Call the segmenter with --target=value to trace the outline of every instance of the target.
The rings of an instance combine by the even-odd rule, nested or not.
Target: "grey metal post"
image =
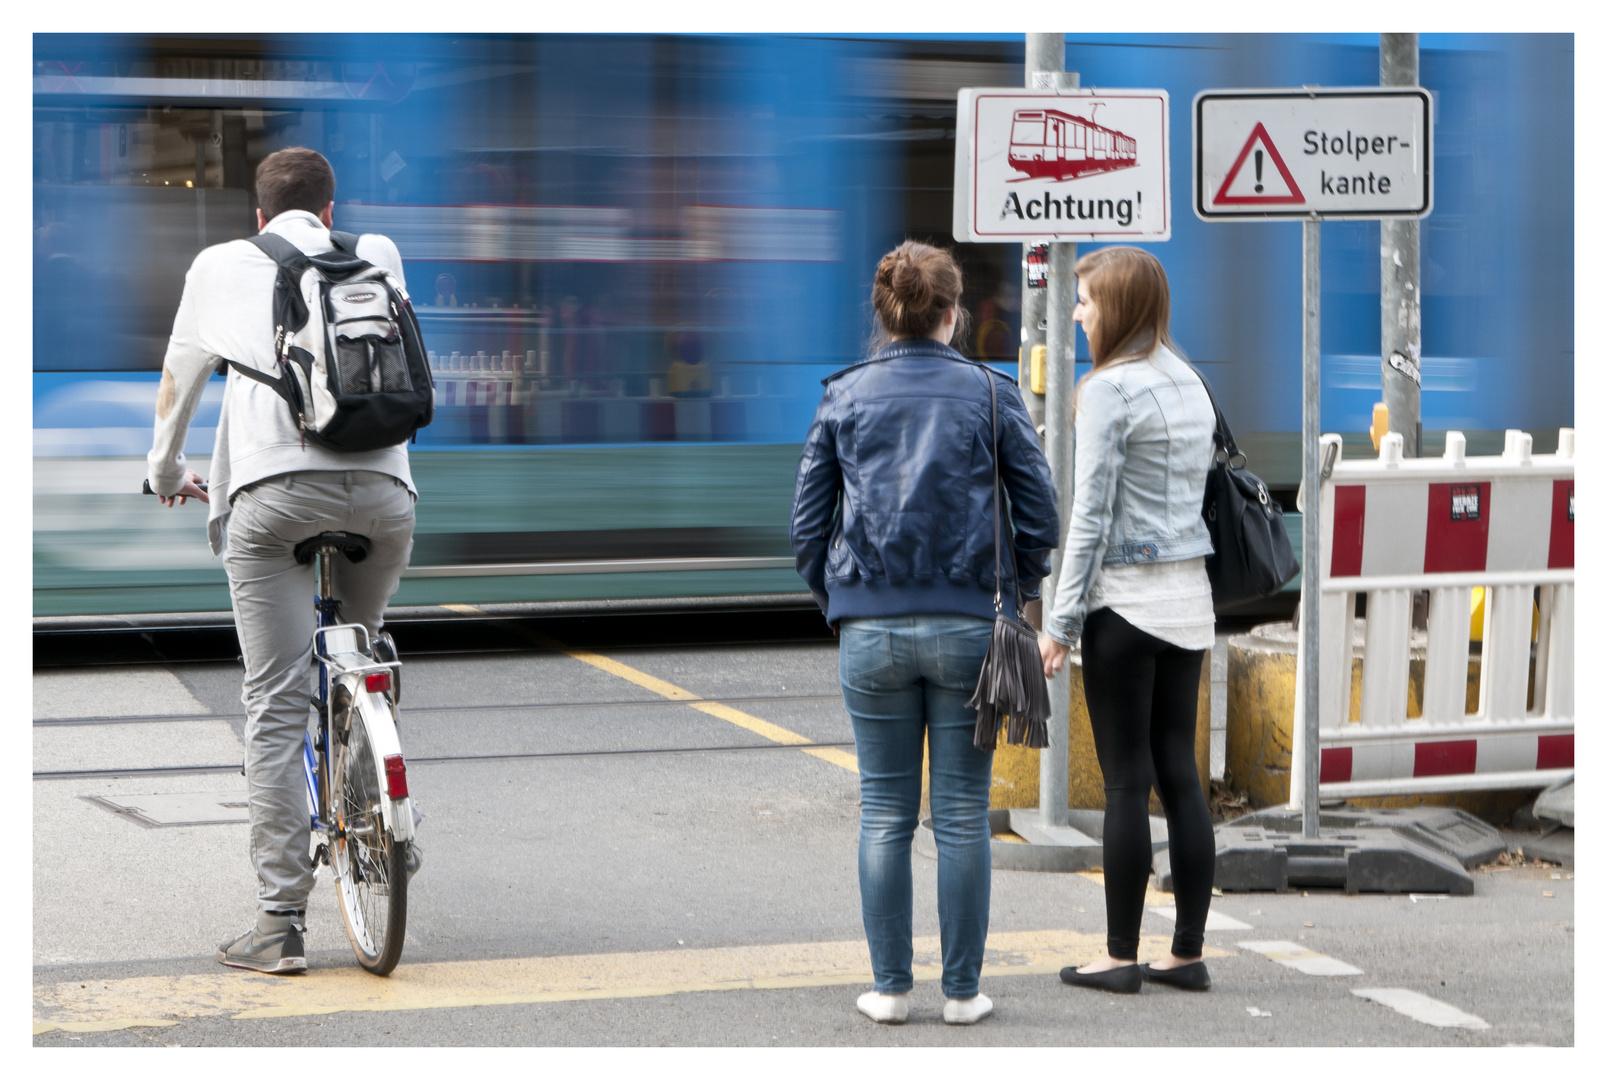
[[[1048,348],[1043,417],[1045,450],[1051,469],[1063,538],[1070,515],[1072,492],[1072,439],[1069,398],[1074,379],[1074,325],[1071,320],[1075,284],[1071,270],[1076,260],[1076,244],[1051,243],[1044,301],[1046,326],[1041,339]],[[1051,685],[1051,714],[1048,724],[1049,746],[1040,752],[1039,809],[1041,823],[1046,826],[1069,825],[1069,784],[1070,672]],[[1064,34],[1027,34],[1026,82],[1030,89],[1075,88],[1079,76],[1064,71]],[[1059,575],[1061,549],[1057,547],[1043,592],[1045,605],[1053,604],[1053,586]]]
[[[1045,423],[1044,410],[1045,396],[1032,393],[1030,385],[1030,360],[1033,346],[1046,344],[1047,289],[1029,289],[1027,259],[1031,245],[1022,245],[1021,286],[1021,360],[1020,377],[1025,405],[1035,426],[1041,429]],[[1038,75],[1062,72],[1064,67],[1064,34],[1030,34],[1026,34],[1025,87],[1031,89],[1042,84],[1036,80]]]
[[[1062,545],[1053,552],[1049,586],[1058,581],[1062,561],[1062,551],[1072,511],[1073,487],[1073,431],[1071,398],[1074,387],[1075,325],[1071,319],[1076,285],[1072,270],[1078,257],[1076,243],[1052,243],[1050,249],[1048,276],[1048,310],[1045,424],[1045,449],[1052,477],[1060,520]],[[1070,673],[1068,665],[1051,694],[1051,714],[1048,724],[1049,746],[1040,753],[1040,812],[1044,825],[1066,825],[1070,823],[1069,804]],[[1052,602],[1052,590],[1045,589],[1046,601]]]
[[[1023,244],[1021,248],[1021,320],[1019,378],[1023,400],[1034,426],[1041,431],[1045,422],[1044,413],[1044,396],[1031,392],[1030,361],[1033,347],[1046,344],[1046,330],[1047,292],[1043,288],[1030,288],[1027,261],[1032,245]]]
[[[1383,400],[1389,411],[1389,430],[1402,434],[1404,457],[1418,457],[1421,453],[1420,371],[1421,367],[1420,222],[1415,218],[1381,220],[1381,355]],[[1384,86],[1418,86],[1418,34],[1380,34],[1380,84]]]
[[[1303,221],[1303,266],[1302,349],[1303,365],[1302,424],[1304,504],[1302,522],[1302,570],[1300,627],[1303,651],[1303,761],[1296,765],[1303,770],[1303,837],[1310,839],[1318,837],[1320,757],[1319,738],[1319,578],[1320,502],[1319,451],[1320,421],[1320,303],[1321,287],[1320,254],[1321,245],[1320,220]]]

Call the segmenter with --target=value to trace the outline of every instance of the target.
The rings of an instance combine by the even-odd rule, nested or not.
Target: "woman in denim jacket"
[[[948,252],[908,241],[880,260],[871,294],[881,329],[892,340],[870,359],[829,377],[800,461],[791,528],[798,569],[840,637],[840,681],[854,730],[861,786],[859,865],[862,911],[876,983],[858,999],[859,1010],[878,1022],[903,1023],[912,982],[912,841],[921,805],[923,743],[929,746],[932,820],[938,855],[938,899],[946,1022],[969,1025],[989,1014],[993,1005],[978,989],[989,914],[991,856],[988,814],[992,754],[973,745],[977,713],[968,704],[988,649],[997,604],[1012,612],[1018,572],[1022,600],[1035,599],[1059,532],[1048,468],[1015,383],[949,348],[962,316],[960,270]],[[995,581],[993,485],[995,445],[1014,524],[1013,555],[1003,558],[1004,581]],[[997,440],[993,428],[993,396],[997,397]]]
[[[1106,796],[1103,839],[1108,957],[1060,973],[1066,983],[1135,994],[1146,980],[1199,991],[1211,985],[1201,954],[1214,874],[1214,836],[1194,757],[1197,701],[1202,664],[1214,638],[1214,615],[1205,559],[1213,550],[1201,513],[1205,480],[1213,455],[1214,409],[1198,373],[1178,355],[1169,335],[1169,290],[1164,270],[1153,254],[1131,247],[1112,247],[1086,255],[1075,266],[1080,296],[1072,317],[1084,327],[1095,366],[1075,390],[1075,495],[1061,567],[1040,643],[1046,675],[1053,678],[1080,637],[1085,693]],[[1178,910],[1171,956],[1154,964],[1136,965],[1139,934],[1152,851],[1147,804],[1152,784],[1165,810]]]

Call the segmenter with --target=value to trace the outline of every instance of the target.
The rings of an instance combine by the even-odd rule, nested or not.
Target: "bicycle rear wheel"
[[[350,719],[350,734],[345,745],[337,745],[333,783],[335,828],[331,846],[334,874],[344,920],[357,960],[367,971],[386,976],[395,968],[402,952],[407,910],[407,841],[397,841],[385,826],[380,801],[387,796],[376,767],[364,710],[353,709]]]

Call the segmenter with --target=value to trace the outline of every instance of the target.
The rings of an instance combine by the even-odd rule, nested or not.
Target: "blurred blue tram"
[[[879,255],[907,235],[948,245],[957,89],[1022,85],[1022,38],[335,35],[195,36],[35,35],[33,65],[33,259],[34,615],[42,616],[226,610],[227,589],[195,508],[163,511],[139,491],[163,350],[188,266],[199,248],[251,234],[255,164],[277,147],[306,144],[328,155],[337,172],[336,227],[389,234],[398,243],[435,372],[439,409],[411,455],[421,497],[413,563],[396,605],[797,596],[786,530],[796,459],[825,375],[865,356],[870,341],[869,278]],[[1572,418],[1572,37],[1423,37],[1422,78],[1436,98],[1437,209],[1423,226],[1425,442],[1452,426],[1498,445],[1505,426],[1535,431],[1538,451]],[[1299,229],[1271,224],[1206,225],[1189,216],[1187,169],[1174,167],[1174,239],[1154,247],[1173,277],[1175,337],[1214,382],[1253,466],[1287,502],[1299,477]],[[1086,85],[1167,87],[1173,103],[1172,161],[1190,160],[1187,101],[1209,86],[1377,83],[1376,36],[1097,36],[1067,41],[1068,62]],[[1377,224],[1324,225],[1324,426],[1360,433],[1379,387]],[[962,350],[1014,375],[1018,356],[1022,248],[960,244],[972,328]],[[1043,118],[1017,126],[1044,168],[1117,168],[1134,153],[1118,131]],[[210,383],[186,452],[206,474],[223,382]]]

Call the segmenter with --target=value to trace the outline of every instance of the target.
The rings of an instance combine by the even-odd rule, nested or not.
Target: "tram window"
[[[1042,113],[1025,113],[1017,115],[1012,127],[1012,142],[1019,145],[1036,146],[1045,144],[1045,122]]]

